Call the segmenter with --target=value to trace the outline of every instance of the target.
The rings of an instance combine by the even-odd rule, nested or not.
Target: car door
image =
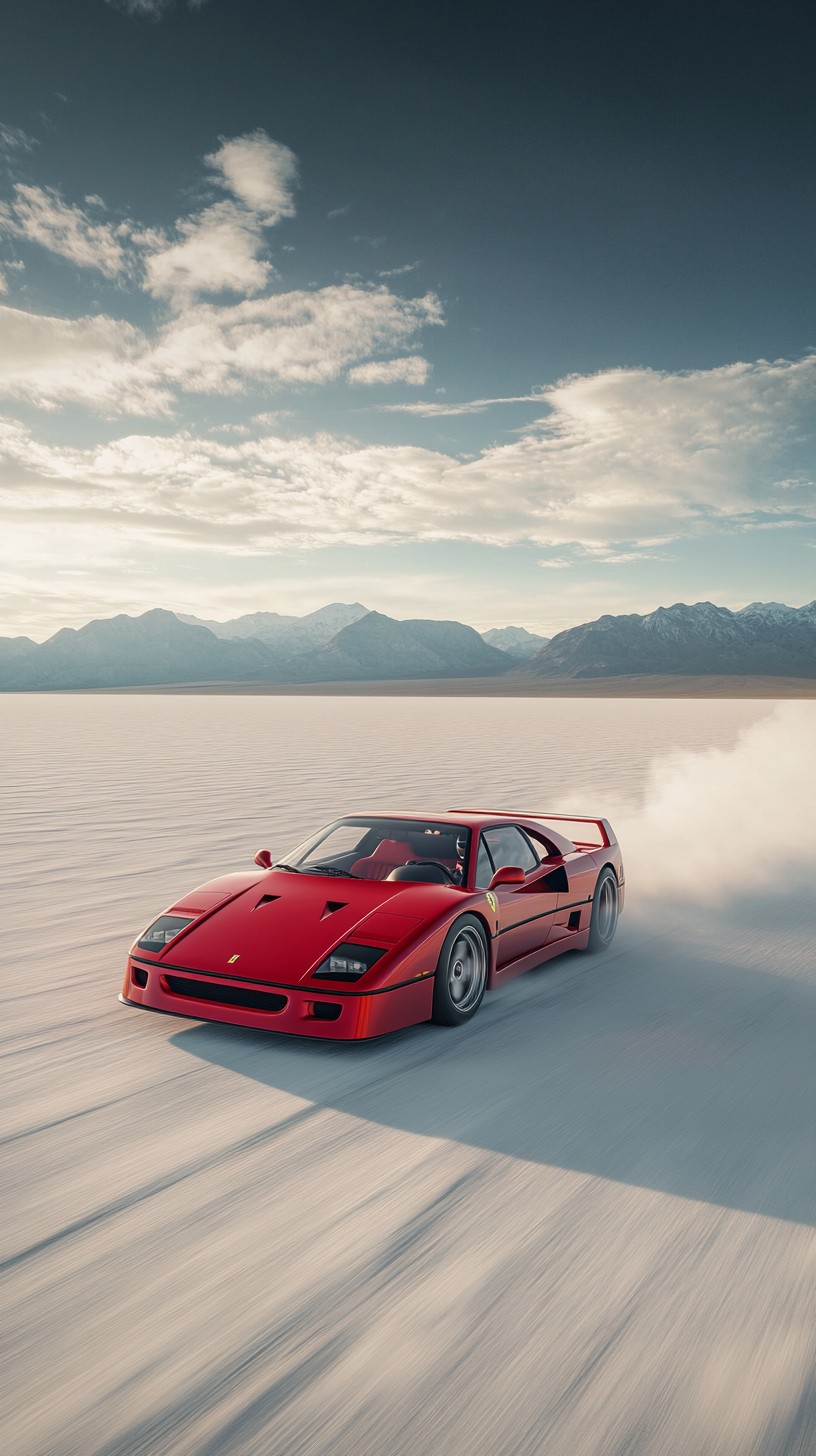
[[[530,840],[519,826],[509,824],[494,827],[482,832],[477,863],[477,888],[487,888],[494,871],[506,865],[519,866],[526,873],[523,884],[498,886],[492,893],[497,903],[499,927],[498,931],[497,968],[501,970],[513,962],[542,948],[547,940],[558,903],[557,887],[547,883],[547,872]]]

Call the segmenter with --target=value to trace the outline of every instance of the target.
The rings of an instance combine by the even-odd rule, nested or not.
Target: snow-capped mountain
[[[530,632],[523,628],[512,626],[501,628],[494,628],[480,634],[485,642],[519,660],[526,660],[543,647],[550,639]]]
[[[321,648],[342,629],[366,615],[369,609],[358,603],[350,604],[335,602],[302,617],[282,615],[274,612],[256,612],[223,622],[202,619],[177,612],[178,620],[191,625],[204,626],[220,638],[254,638],[280,651],[285,658]]]
[[[680,603],[644,615],[606,616],[558,634],[518,671],[542,677],[599,677],[648,674],[727,675],[738,674],[816,677],[816,601],[797,609],[774,603],[754,603],[736,613],[706,601],[692,605]]]

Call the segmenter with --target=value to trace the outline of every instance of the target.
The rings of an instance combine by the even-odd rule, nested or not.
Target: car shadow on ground
[[[812,1223],[816,1201],[816,1166],[812,1143],[816,985],[757,967],[763,955],[732,957],[735,936],[753,945],[743,906],[731,923],[722,913],[697,922],[695,938],[642,921],[625,927],[607,957],[563,956],[488,996],[474,1021],[459,1030],[425,1024],[372,1042],[319,1042],[205,1023],[174,1033],[171,1044],[198,1059],[356,1118],[731,1208],[803,1223]],[[798,927],[779,908],[749,907],[765,943],[801,957],[806,926],[798,906]],[[767,921],[778,920],[782,944]]]

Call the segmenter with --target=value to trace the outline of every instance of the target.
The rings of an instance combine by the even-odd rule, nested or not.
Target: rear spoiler
[[[527,811],[523,813],[516,811],[498,811],[479,809],[454,808],[447,811],[451,813],[475,814],[506,819],[532,819],[560,826],[572,826],[593,825],[597,833],[590,838],[572,834],[566,835],[578,848],[587,849],[607,848],[618,843],[609,823],[605,818],[558,814],[550,814]]]

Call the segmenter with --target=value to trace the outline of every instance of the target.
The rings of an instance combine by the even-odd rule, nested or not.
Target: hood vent
[[[327,901],[320,918],[322,920],[328,917],[334,913],[346,907],[348,902]]]
[[[256,910],[267,904],[271,903],[279,899],[279,896],[266,894],[260,898],[254,908]]]

